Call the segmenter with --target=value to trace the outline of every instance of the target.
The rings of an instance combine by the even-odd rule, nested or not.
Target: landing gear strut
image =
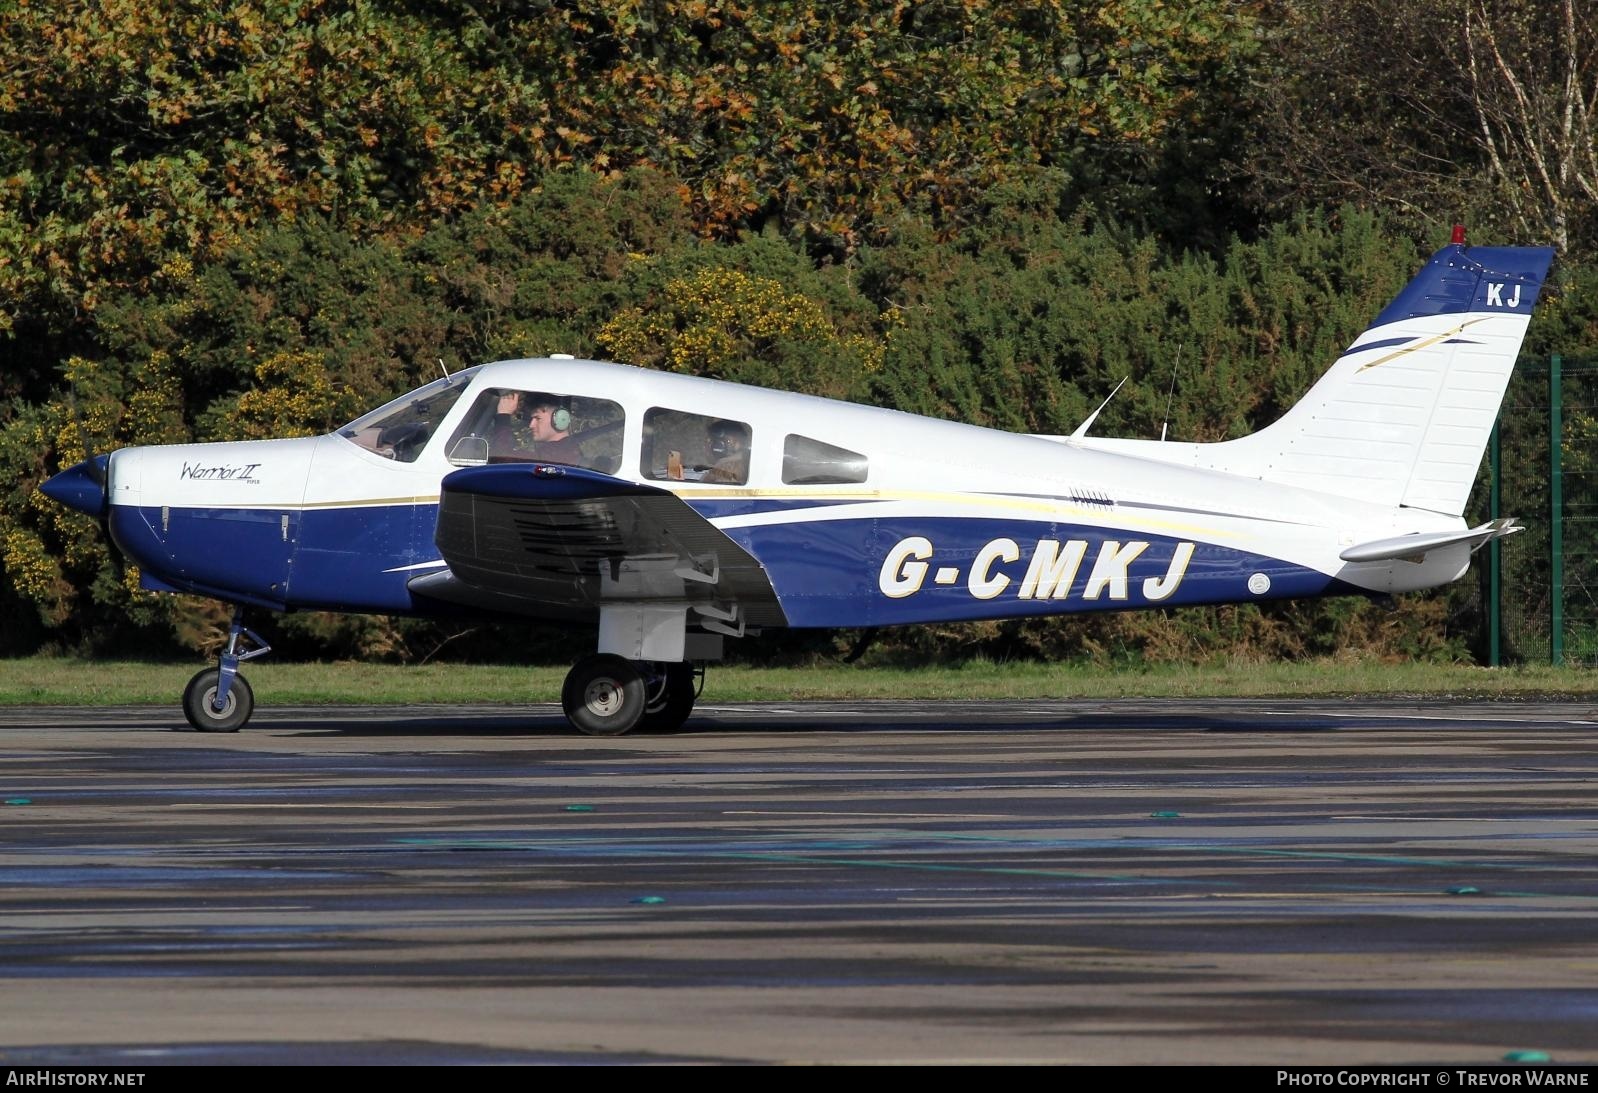
[[[244,676],[238,673],[238,666],[243,661],[266,654],[271,648],[263,639],[243,625],[243,607],[236,607],[230,627],[228,642],[219,660],[219,667],[204,669],[190,679],[183,696],[183,711],[190,725],[200,732],[236,732],[249,720],[254,708],[253,692]]]
[[[680,727],[691,712],[698,695],[698,674],[692,664],[639,662],[611,654],[598,654],[581,659],[569,672],[562,690],[562,705],[569,722],[582,733],[597,736],[619,736],[641,725],[646,731],[672,731]]]

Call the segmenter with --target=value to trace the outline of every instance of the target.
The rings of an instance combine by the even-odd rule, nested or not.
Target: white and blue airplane
[[[1463,575],[1475,548],[1520,529],[1511,519],[1470,527],[1461,517],[1552,254],[1551,249],[1466,247],[1459,228],[1445,246],[1280,420],[1251,436],[1210,444],[1090,438],[1085,424],[1070,436],[1022,435],[820,398],[564,356],[487,363],[435,381],[323,437],[125,448],[63,470],[41,487],[53,499],[102,519],[148,590],[202,594],[235,605],[232,629],[218,665],[196,674],[182,699],[187,719],[201,731],[237,731],[254,709],[239,663],[269,650],[245,624],[246,609],[520,617],[559,621],[598,638],[565,679],[562,708],[575,728],[597,736],[680,726],[696,702],[697,664],[721,658],[725,641],[773,627],[848,628],[1352,594],[1383,595],[1440,586]]]

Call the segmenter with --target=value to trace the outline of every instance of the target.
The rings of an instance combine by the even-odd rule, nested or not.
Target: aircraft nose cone
[[[40,485],[39,490],[57,502],[96,518],[104,517],[107,505],[106,477],[110,455],[99,455],[64,470]]]

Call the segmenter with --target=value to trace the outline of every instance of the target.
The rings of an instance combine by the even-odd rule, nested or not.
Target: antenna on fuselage
[[[1068,439],[1072,441],[1078,441],[1084,438],[1088,430],[1101,412],[1115,396],[1125,383],[1128,377],[1123,378],[1100,405],[1075,429]]]
[[[1172,377],[1168,393],[1168,399],[1159,440],[1163,443],[1166,439],[1171,408],[1174,400],[1174,390],[1177,380],[1177,375],[1179,368],[1180,360],[1185,343],[1181,343],[1173,367]]]
[[[442,358],[438,358],[438,363],[445,379],[449,379],[450,375],[447,369]]]

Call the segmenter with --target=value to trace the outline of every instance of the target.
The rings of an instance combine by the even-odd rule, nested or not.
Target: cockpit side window
[[[475,374],[476,369],[469,369],[435,381],[359,418],[338,430],[339,435],[374,453],[401,462],[414,462],[440,424],[457,402]]]
[[[459,465],[510,462],[540,462],[581,466],[612,475],[620,468],[625,416],[622,406],[610,400],[517,388],[487,388],[478,396],[447,445],[450,461]]]
[[[644,418],[641,472],[645,478],[666,481],[698,481],[740,485],[748,482],[752,431],[746,422],[657,407],[649,410]]]
[[[864,483],[867,479],[869,467],[867,456],[822,441],[796,434],[790,434],[785,438],[782,477],[784,484],[803,485]]]

